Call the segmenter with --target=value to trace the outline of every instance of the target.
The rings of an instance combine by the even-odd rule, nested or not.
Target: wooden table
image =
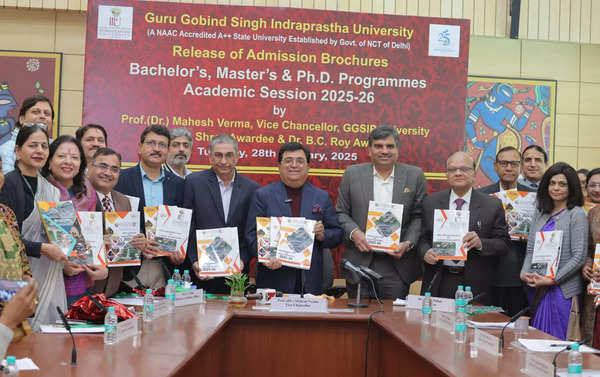
[[[144,329],[143,335],[127,339],[115,345],[103,345],[103,334],[75,334],[79,365],[70,366],[71,337],[61,334],[34,334],[11,346],[8,353],[19,358],[30,357],[42,370],[37,372],[20,372],[24,376],[83,376],[87,377],[114,376],[124,377],[167,376],[319,376],[365,376],[365,348],[369,326],[368,376],[480,376],[484,375],[521,376],[520,369],[524,363],[524,352],[511,346],[513,335],[510,330],[506,332],[506,349],[502,358],[480,351],[476,359],[469,358],[469,344],[456,345],[452,335],[440,328],[422,326],[420,313],[415,310],[393,308],[390,302],[384,303],[383,312],[373,314],[370,322],[369,315],[379,309],[376,305],[346,313],[310,314],[273,313],[251,309],[253,302],[243,309],[235,310],[223,302],[211,302],[207,304],[176,308],[174,315],[160,318]],[[584,366],[600,368],[600,359],[592,355],[584,355]],[[536,330],[528,332],[528,337],[549,337]],[[346,300],[338,300],[333,307],[346,307]],[[559,366],[567,363],[565,355],[559,359]],[[551,360],[551,355],[542,354],[542,358]]]

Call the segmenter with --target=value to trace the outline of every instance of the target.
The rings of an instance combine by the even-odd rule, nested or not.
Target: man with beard
[[[193,140],[191,133],[185,128],[178,128],[170,130],[171,139],[165,168],[183,179],[191,173],[186,167],[185,164],[189,162],[192,150]]]

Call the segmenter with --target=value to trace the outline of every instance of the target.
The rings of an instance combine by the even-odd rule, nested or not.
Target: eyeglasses
[[[47,129],[47,125],[45,123],[39,122],[25,122],[21,125],[24,127],[30,127],[37,126],[45,130]]]
[[[294,158],[287,158],[282,161],[284,165],[288,166],[292,166],[294,165],[302,167],[303,166],[307,163],[306,159],[302,158],[292,159]]]
[[[160,149],[166,149],[168,148],[168,144],[163,142],[159,142],[152,140],[150,141],[145,141],[144,144],[150,147],[154,148],[158,147]]]
[[[118,174],[120,170],[120,168],[116,166],[110,166],[104,163],[99,163],[101,164],[93,164],[91,165],[97,168],[101,171],[105,172],[109,171],[114,174]]]
[[[458,172],[465,173],[469,173],[475,170],[471,167],[458,167],[456,168],[448,168],[447,171],[450,174],[455,174]]]
[[[497,164],[502,167],[504,168],[510,165],[510,166],[515,167],[515,168],[520,166],[521,162],[520,161],[516,161],[500,160],[501,161],[497,161]]]

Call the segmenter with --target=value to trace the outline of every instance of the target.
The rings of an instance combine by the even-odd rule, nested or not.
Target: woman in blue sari
[[[527,251],[520,278],[529,286],[528,292],[532,321],[531,325],[540,330],[561,339],[573,339],[579,337],[579,309],[578,296],[583,292],[584,286],[581,270],[586,260],[588,236],[588,223],[586,214],[583,208],[583,196],[576,171],[568,164],[560,162],[550,167],[541,179],[537,195],[537,209],[528,238]],[[553,278],[531,272],[531,264],[534,246],[537,232],[562,231],[562,240],[559,263]]]

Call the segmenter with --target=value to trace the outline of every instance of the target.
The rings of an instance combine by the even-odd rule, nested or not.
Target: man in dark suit
[[[143,208],[147,206],[170,205],[181,206],[183,198],[183,179],[163,168],[167,155],[170,139],[170,134],[166,127],[158,125],[151,125],[142,132],[137,150],[141,160],[138,165],[122,171],[115,189],[123,194],[139,198],[138,210],[142,212],[141,221],[143,233]],[[183,263],[185,256],[178,253],[171,254],[168,259],[171,263],[167,263],[166,258],[155,258],[157,241],[148,241],[144,253],[141,267],[126,268],[124,275],[124,280],[130,280],[137,276],[146,286],[157,288],[165,285],[172,272],[173,265],[178,265]]]
[[[344,257],[355,265],[366,266],[380,273],[384,278],[379,284],[380,298],[390,299],[403,298],[408,294],[410,284],[421,276],[420,262],[414,249],[418,241],[421,229],[422,202],[427,192],[427,188],[423,171],[417,167],[397,162],[398,157],[399,137],[396,129],[389,126],[380,126],[370,133],[368,151],[372,162],[349,166],[346,170],[340,186],[336,209],[338,220],[344,231]],[[401,236],[401,243],[397,249],[387,253],[373,252],[366,242],[365,231],[369,205],[369,201],[390,202],[403,205]],[[353,298],[357,293],[357,286],[347,283],[348,295]],[[367,287],[363,284],[361,290],[361,295],[369,293]]]
[[[98,200],[101,206],[102,212],[127,212],[131,211],[131,207],[129,199],[124,195],[113,189],[118,181],[120,172],[121,158],[120,154],[109,148],[98,148],[88,163],[88,178],[93,187],[96,191]],[[122,279],[124,267],[110,267],[107,279],[99,280],[95,281],[94,290],[97,293],[104,293],[107,297],[111,297],[117,293]],[[144,235],[140,234],[132,240],[132,244],[140,250],[144,250],[146,242]]]
[[[511,248],[508,249],[506,255],[498,259],[496,266],[491,295],[492,304],[504,308],[507,315],[512,316],[527,306],[527,300],[522,282],[520,278],[520,272],[525,257],[527,236],[521,239],[511,241]],[[499,177],[499,181],[482,188],[478,190],[486,195],[508,190],[515,190],[529,192],[535,190],[518,182],[521,163],[521,156],[518,150],[511,146],[502,148],[498,151],[494,165],[495,170]]]
[[[343,234],[342,230],[338,223],[332,203],[327,192],[316,187],[307,181],[310,159],[309,149],[296,142],[283,144],[278,153],[280,180],[256,190],[251,203],[248,217],[247,232],[246,238],[253,256],[257,256],[256,217],[302,217],[317,221],[314,229],[315,237],[311,263],[309,270],[296,269],[284,266],[276,259],[272,259],[267,262],[257,264],[256,283],[259,288],[273,288],[286,293],[304,293],[321,294],[323,289],[323,248],[333,248],[341,243]]]
[[[453,298],[458,285],[471,286],[474,295],[486,293],[479,301],[485,304],[490,304],[492,282],[495,270],[496,257],[504,255],[510,244],[503,207],[500,200],[472,189],[475,175],[475,165],[473,160],[466,152],[455,152],[447,159],[447,179],[451,189],[438,192],[427,196],[423,203],[423,227],[418,250],[425,263],[425,268],[421,292],[431,291],[432,296]],[[469,231],[463,238],[463,246],[467,252],[467,261],[440,261],[432,248],[434,213],[435,209],[468,210],[469,212]]]
[[[246,224],[251,199],[259,184],[237,173],[235,167],[239,158],[238,142],[233,137],[227,134],[222,134],[212,138],[209,145],[209,158],[211,169],[201,172],[193,173],[186,178],[184,186],[184,200],[183,207],[193,209],[192,225],[190,232],[186,262],[192,266],[195,273],[193,280],[198,287],[212,293],[226,293],[230,290],[224,283],[224,278],[199,279],[200,269],[197,260],[196,230],[229,227],[237,227],[241,259],[246,267],[251,257],[245,238]]]

